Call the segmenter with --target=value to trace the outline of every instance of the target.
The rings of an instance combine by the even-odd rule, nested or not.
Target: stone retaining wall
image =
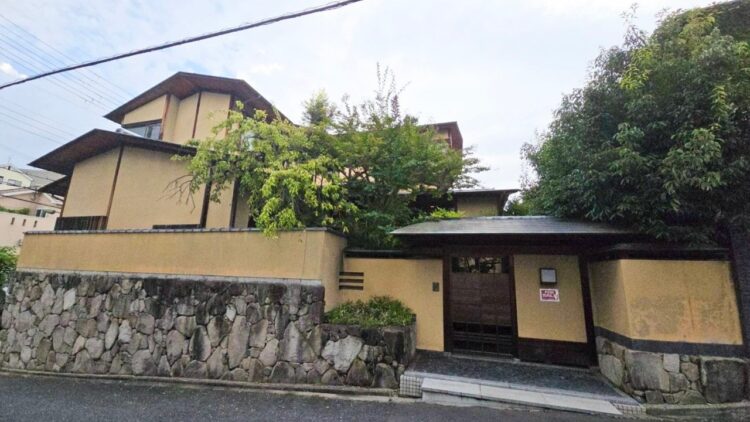
[[[20,271],[12,276],[9,295],[3,308],[0,335],[0,366],[16,369],[98,374],[116,374],[225,379],[253,382],[335,384],[397,388],[399,377],[414,355],[414,326],[371,329],[323,324],[324,288],[317,282],[297,280],[264,280],[240,278],[140,275],[132,274]]]
[[[694,404],[738,402],[748,398],[748,376],[750,368],[747,361],[741,359],[661,353],[630,350],[617,343],[603,337],[597,337],[596,342],[600,370],[605,377],[615,385],[639,401],[651,404]]]

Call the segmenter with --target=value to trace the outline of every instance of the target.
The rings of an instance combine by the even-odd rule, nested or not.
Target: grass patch
[[[372,297],[366,303],[360,300],[352,302],[352,301],[343,303],[330,310],[326,315],[326,321],[333,324],[356,325],[367,327],[404,326],[410,325],[413,321],[413,312],[401,302],[395,299],[386,296]]]

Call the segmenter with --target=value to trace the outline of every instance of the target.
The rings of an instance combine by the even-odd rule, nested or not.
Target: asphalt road
[[[96,380],[70,378],[0,374],[0,421],[164,421],[168,420],[187,421],[360,421],[483,421],[593,421],[605,418],[573,413],[536,410],[496,409],[473,407],[450,407],[399,399],[389,402],[387,398],[371,400],[324,395],[261,392],[257,390],[144,382]]]

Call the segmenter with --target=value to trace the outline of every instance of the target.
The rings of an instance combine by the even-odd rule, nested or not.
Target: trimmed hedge
[[[380,296],[369,299],[366,303],[360,300],[346,302],[339,305],[330,310],[325,316],[326,322],[333,324],[352,325],[358,325],[364,327],[407,326],[411,324],[414,319],[414,315],[411,309],[407,307],[401,302],[387,296]]]

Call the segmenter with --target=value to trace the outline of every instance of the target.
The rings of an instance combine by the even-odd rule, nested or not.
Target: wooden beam
[[[112,185],[108,203],[106,215],[107,221],[107,226],[108,224],[114,195],[119,174],[120,167],[123,154],[124,150],[124,145],[121,145],[120,148],[115,169]]]

